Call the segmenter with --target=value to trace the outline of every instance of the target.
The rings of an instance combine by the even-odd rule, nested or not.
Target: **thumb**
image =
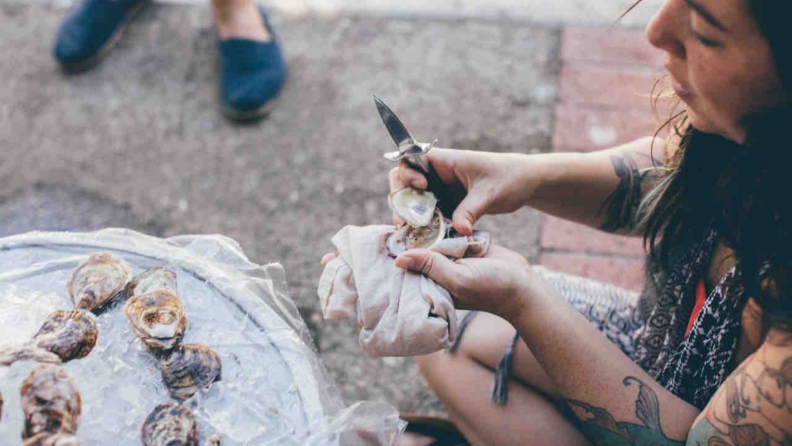
[[[487,200],[481,195],[472,190],[462,201],[454,212],[452,219],[453,226],[463,235],[472,235],[474,223],[484,214],[487,204]]]
[[[405,252],[398,256],[395,261],[395,265],[400,268],[421,273],[429,277],[442,286],[447,289],[453,288],[457,271],[460,266],[440,253],[433,251],[421,249],[413,249]]]

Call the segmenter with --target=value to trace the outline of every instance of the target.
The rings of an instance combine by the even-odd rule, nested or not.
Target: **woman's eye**
[[[694,35],[698,41],[699,40],[703,45],[710,47],[720,47],[720,43],[716,41],[709,39],[706,38],[696,33],[694,33]]]

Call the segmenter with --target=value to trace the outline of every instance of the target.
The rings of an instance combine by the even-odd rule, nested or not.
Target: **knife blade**
[[[414,168],[425,175],[427,182],[427,190],[433,193],[438,200],[438,206],[445,217],[450,219],[463,197],[452,188],[442,181],[425,155],[433,147],[434,143],[429,144],[416,142],[406,127],[391,109],[378,97],[374,96],[376,106],[381,118],[397,147],[397,151],[385,153],[385,158],[393,161],[397,161],[403,158]]]

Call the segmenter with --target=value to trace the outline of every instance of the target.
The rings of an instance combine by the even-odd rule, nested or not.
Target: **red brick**
[[[578,253],[611,254],[642,257],[646,254],[643,249],[641,237],[631,237],[609,234],[573,222],[550,216],[545,216],[541,239],[541,249],[550,249],[571,251]]]
[[[580,105],[560,104],[555,108],[553,143],[554,151],[574,151],[585,152],[599,150],[612,147],[643,137],[654,135],[661,123],[652,113],[648,106],[643,108],[605,109]]]
[[[644,277],[643,270],[643,261],[611,257],[597,257],[579,254],[544,253],[540,257],[540,264],[558,271],[585,277],[636,291],[641,291]]]
[[[638,71],[615,67],[605,67],[579,63],[564,63],[561,69],[560,78],[559,98],[562,103],[651,110],[650,98],[654,84],[663,74],[655,72]]]
[[[561,59],[565,61],[581,61],[594,63],[630,65],[650,69],[662,69],[664,62],[664,53],[650,44],[647,40],[643,30],[634,30],[619,28],[565,28],[562,35]]]

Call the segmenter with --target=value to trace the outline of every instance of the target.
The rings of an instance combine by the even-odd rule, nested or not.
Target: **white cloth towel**
[[[340,255],[326,265],[319,282],[318,293],[325,318],[330,320],[347,319],[356,320],[360,330],[359,339],[362,349],[370,356],[410,356],[427,354],[449,347],[457,336],[457,317],[452,298],[449,292],[424,275],[396,267],[385,246],[386,238],[397,229],[393,226],[374,225],[364,227],[346,226],[333,237],[332,241]],[[489,234],[485,231],[477,232],[472,236],[446,239],[432,249],[451,257],[484,256],[489,246]]]

